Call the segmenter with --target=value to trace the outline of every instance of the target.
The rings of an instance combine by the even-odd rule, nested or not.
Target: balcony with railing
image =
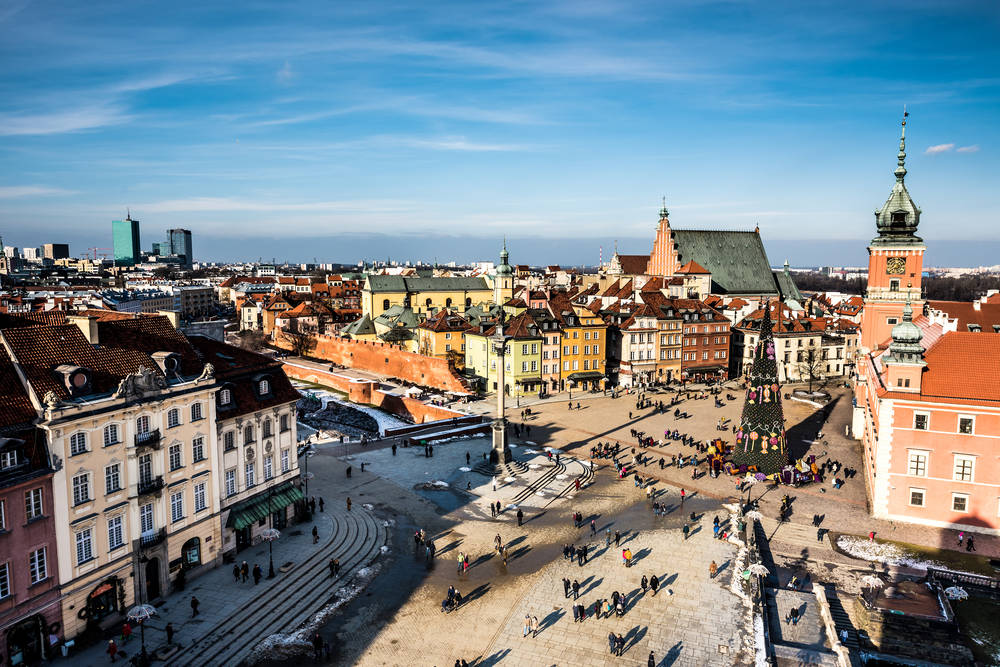
[[[162,476],[156,476],[154,477],[140,477],[137,487],[137,492],[139,496],[154,494],[159,494],[162,490],[164,486],[164,481]]]
[[[159,428],[149,431],[135,434],[135,447],[147,447],[158,450],[160,447],[161,436]]]
[[[141,534],[137,544],[139,548],[145,549],[153,547],[165,540],[167,536],[167,532],[165,528],[160,528],[162,529],[148,531]]]

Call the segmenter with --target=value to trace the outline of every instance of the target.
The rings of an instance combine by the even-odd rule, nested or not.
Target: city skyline
[[[612,238],[648,238],[663,194],[676,227],[760,228],[767,241],[824,238],[867,241],[872,217],[891,185],[903,103],[909,104],[907,183],[926,216],[922,234],[929,239],[997,239],[990,176],[996,165],[997,78],[996,11],[984,3],[949,5],[890,3],[845,14],[832,4],[810,9],[807,16],[783,6],[684,3],[663,7],[594,3],[532,5],[511,13],[501,6],[356,9],[259,5],[237,12],[207,4],[166,16],[123,4],[109,11],[16,4],[0,15],[3,103],[0,109],[0,229],[12,246],[78,236],[102,246],[110,222],[130,207],[136,217],[160,230],[184,226],[206,242],[204,259],[233,259],[213,249],[231,234],[270,247],[274,238],[294,244],[356,232],[454,237],[462,253],[460,236],[594,239],[609,255]]]

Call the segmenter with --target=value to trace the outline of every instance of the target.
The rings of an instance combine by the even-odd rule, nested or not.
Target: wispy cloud
[[[296,73],[292,68],[290,62],[286,60],[282,68],[276,74],[277,81],[282,84],[288,84],[296,77]]]
[[[957,153],[974,153],[979,151],[980,149],[979,145],[971,145],[967,146],[958,147],[956,150]]]
[[[95,106],[48,113],[28,114],[0,113],[0,136],[35,135],[45,135],[81,131],[122,124],[128,122],[132,116],[118,108],[107,106]]]
[[[48,196],[62,196],[76,194],[76,191],[53,187],[32,185],[34,186],[0,186],[0,199],[7,199],[25,197]]]
[[[279,211],[374,212],[389,212],[407,210],[405,203],[395,200],[352,200],[313,202],[305,203],[273,202],[227,198],[200,197],[196,198],[168,200],[138,205],[132,208],[142,214],[151,213],[198,212],[270,212]]]
[[[954,143],[946,143],[930,146],[925,150],[925,154],[931,154],[931,155],[943,153],[948,152],[954,149],[955,145]]]

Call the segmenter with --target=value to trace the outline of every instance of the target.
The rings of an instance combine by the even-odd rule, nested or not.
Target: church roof
[[[699,264],[693,260],[690,260],[679,269],[678,269],[677,273],[686,274],[709,274],[710,272]]]
[[[801,293],[795,284],[790,274],[785,271],[773,271],[774,278],[780,294],[783,299],[790,299],[796,301],[801,301],[803,297]]]
[[[712,274],[712,292],[724,294],[749,294],[772,295],[778,294],[778,287],[758,231],[686,230],[673,228],[671,232],[680,262],[695,260]]]
[[[1000,336],[966,332],[951,332],[944,335],[925,354],[926,367],[921,380],[921,392],[922,397],[955,398],[979,401],[1000,402],[1000,384],[997,380],[1000,375]]]
[[[616,254],[620,266],[624,275],[642,275],[646,273],[649,260],[649,255],[628,255]]]
[[[367,288],[371,293],[384,292],[400,292],[413,293],[427,291],[488,291],[489,287],[485,279],[481,277],[409,277],[385,275],[369,275],[367,281]]]

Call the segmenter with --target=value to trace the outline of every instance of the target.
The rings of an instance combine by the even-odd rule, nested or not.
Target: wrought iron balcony
[[[161,436],[159,428],[150,431],[136,434],[135,437],[135,447],[148,447],[159,450],[160,446]]]
[[[151,531],[141,534],[137,544],[141,548],[150,548],[160,543],[165,540],[167,536],[167,532],[165,528],[162,528],[157,531]]]
[[[154,494],[159,494],[164,486],[164,481],[162,476],[155,476],[157,477],[144,478],[140,478],[138,485],[137,492],[139,496]]]

